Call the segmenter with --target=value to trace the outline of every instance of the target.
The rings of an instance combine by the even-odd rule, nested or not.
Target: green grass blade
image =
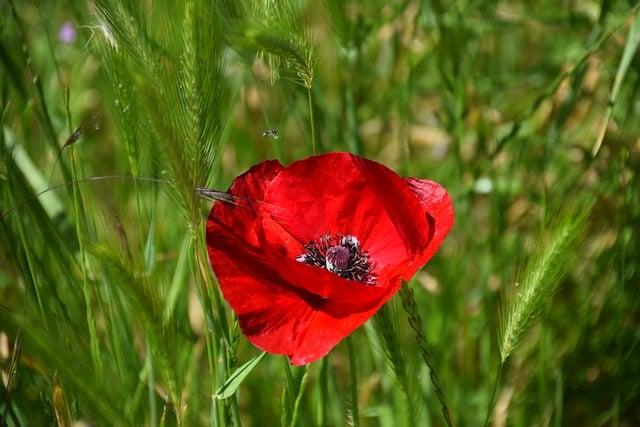
[[[614,81],[609,98],[608,104],[604,119],[602,123],[592,150],[592,155],[596,156],[604,139],[608,125],[619,95],[620,89],[631,64],[631,62],[637,51],[640,44],[640,12],[636,11],[635,16],[626,39],[624,50],[619,64],[616,73]]]
[[[260,355],[256,356],[244,364],[231,374],[220,388],[216,391],[215,398],[218,399],[227,399],[233,396],[246,377],[257,367],[262,360],[266,357],[267,353],[263,351]]]

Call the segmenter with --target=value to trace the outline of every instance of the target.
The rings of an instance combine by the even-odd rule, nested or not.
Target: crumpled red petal
[[[429,226],[430,234],[424,247],[410,259],[406,262],[399,265],[395,270],[401,277],[405,281],[407,281],[434,256],[453,225],[454,221],[454,212],[452,199],[444,187],[433,181],[424,179],[408,178],[404,181],[406,181],[410,189],[414,192],[422,207]]]

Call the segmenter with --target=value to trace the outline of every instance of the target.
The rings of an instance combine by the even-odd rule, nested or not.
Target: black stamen
[[[376,283],[376,276],[372,273],[373,267],[369,259],[369,254],[365,251],[361,250],[358,240],[354,236],[348,235],[332,235],[328,234],[321,237],[317,241],[312,241],[304,245],[305,253],[297,258],[298,261],[310,265],[327,270],[344,278],[366,284],[373,285]]]

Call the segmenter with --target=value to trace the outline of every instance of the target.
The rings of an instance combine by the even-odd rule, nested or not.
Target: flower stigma
[[[356,237],[351,235],[337,235],[327,234],[314,241],[311,241],[304,245],[305,253],[296,258],[297,261],[320,268],[325,269],[330,272],[346,279],[373,286],[376,282],[376,277],[372,272],[373,269],[368,252],[361,250],[360,243]]]

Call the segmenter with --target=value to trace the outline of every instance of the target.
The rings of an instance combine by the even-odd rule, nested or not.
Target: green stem
[[[209,306],[208,301],[209,296],[206,290],[206,280],[201,269],[199,251],[200,253],[199,243],[199,239],[196,231],[193,231],[191,244],[193,253],[190,261],[198,296],[205,318],[205,325],[204,332],[208,366],[211,377],[211,396],[215,395],[218,385],[218,369],[215,361],[218,360],[218,349],[214,342],[214,337],[211,336],[208,319],[213,323],[215,320],[207,308]],[[211,400],[211,415],[212,425],[216,426],[219,425],[218,400],[213,398]]]
[[[358,155],[362,155],[362,142],[358,132],[358,123],[353,91],[351,83],[347,83],[344,92],[344,100],[346,112],[347,133],[346,138],[348,143],[348,147],[351,152]]]
[[[328,398],[329,365],[328,360],[328,356],[326,356],[320,360],[319,385],[319,394],[320,398],[318,400],[318,421],[317,425],[321,427],[327,425],[327,407],[329,403]]]
[[[205,315],[209,306],[210,314],[209,318],[213,320],[215,330],[221,339],[218,345],[213,347],[215,360],[222,358],[218,379],[220,384],[226,380],[227,376],[233,367],[231,361],[235,359],[235,350],[231,344],[232,338],[225,308],[210,273],[206,249],[206,243],[204,235],[200,230],[204,230],[204,225],[199,225],[194,238],[196,264],[198,280],[197,281]],[[222,417],[226,424],[232,424],[234,420],[239,420],[239,408],[236,397],[226,400],[222,405]],[[210,343],[215,344],[215,339],[210,339]],[[214,386],[214,393],[218,386]]]
[[[137,221],[138,230],[141,248],[146,253],[146,243],[147,239],[145,236],[145,232],[142,220],[142,213],[143,213],[141,196],[137,178],[137,174],[135,171],[133,174],[134,177],[133,182],[134,190],[136,197]],[[150,267],[145,255],[145,268],[149,271]],[[153,217],[149,226],[149,231],[153,226]]]
[[[82,228],[84,213],[81,200],[80,189],[78,183],[78,171],[75,147],[71,146],[71,161],[72,165],[71,169],[73,185],[73,194],[74,208],[76,217],[75,226],[79,247],[81,259],[80,263],[83,288],[82,288],[86,311],[86,319],[90,337],[90,347],[92,357],[98,376],[101,376],[102,368],[102,362],[100,356],[99,344],[91,302],[89,288],[87,266],[87,259],[84,241],[84,236]]]
[[[350,377],[350,396],[351,404],[349,412],[349,418],[353,427],[359,427],[358,396],[358,391],[357,368],[353,346],[351,335],[347,339],[347,344],[349,365]]]
[[[444,391],[439,376],[436,371],[434,361],[427,344],[426,338],[422,330],[422,320],[418,312],[417,305],[413,294],[413,290],[404,282],[400,290],[400,295],[404,309],[407,314],[409,323],[415,334],[416,341],[421,351],[421,355],[425,363],[429,370],[430,378],[436,395],[440,403],[443,417],[448,427],[451,427],[455,425],[452,419],[449,408],[446,402]]]
[[[208,302],[212,319],[216,321],[217,331],[227,345],[230,343],[230,329],[227,320],[226,311],[216,287],[216,283],[212,279],[207,253],[206,239],[204,233],[199,230],[204,230],[205,226],[202,223],[197,226],[196,238],[195,242],[196,246],[196,256],[197,266],[201,282],[203,292],[206,297],[203,301]],[[206,306],[203,306],[203,310],[207,310]]]
[[[215,350],[211,342],[211,338],[208,332],[208,328],[205,326],[204,334],[205,338],[206,351],[207,355],[207,361],[209,372],[211,376],[211,391],[213,397],[216,391],[216,385],[215,381],[216,375],[216,369],[214,361],[214,352]],[[210,413],[210,418],[213,426],[218,426],[217,405],[217,399],[212,398],[211,401],[212,403]]]
[[[144,387],[147,382],[148,370],[148,364],[145,363],[142,368],[138,376],[138,383],[132,397],[130,397],[124,409],[124,415],[126,420],[132,422],[138,409],[141,400]]]
[[[97,336],[95,321],[92,310],[89,291],[87,268],[87,259],[84,244],[84,238],[82,226],[85,222],[84,212],[82,202],[79,185],[78,169],[76,155],[76,149],[73,145],[70,147],[73,202],[76,217],[75,226],[81,258],[80,264],[82,277],[83,289],[83,296],[86,308],[86,318],[90,336],[90,346],[92,358],[99,377],[101,376],[102,364],[100,356],[99,343]],[[67,124],[69,135],[73,132],[72,119],[70,107],[70,90],[69,86],[65,86],[65,103]]]
[[[312,101],[311,87],[307,87],[307,94],[308,104],[310,119],[311,132],[312,142],[312,153],[316,155],[316,137],[314,119],[314,115]]]
[[[491,416],[495,400],[497,393],[498,387],[500,383],[503,371],[504,363],[501,362],[498,367],[498,368],[494,382],[494,384],[491,395],[488,405],[485,420],[483,425],[486,427],[488,426],[491,419]]]
[[[309,367],[311,365],[306,365],[304,369],[305,369],[304,373],[299,386],[298,391],[294,405],[292,416],[291,418],[290,427],[296,426],[299,413],[299,409],[306,384],[308,379]]]
[[[197,259],[199,266],[203,291],[207,293],[207,301],[209,301],[212,318],[217,323],[218,335],[222,338],[221,343],[221,347],[216,347],[217,354],[222,357],[223,361],[220,374],[221,376],[220,381],[224,382],[229,374],[234,369],[237,347],[232,344],[233,338],[231,334],[231,329],[227,320],[227,313],[218,291],[210,273],[206,249],[206,242],[203,233],[198,233],[198,244]],[[235,423],[236,425],[240,425],[240,411],[236,393],[236,397],[224,400],[222,408],[224,419],[227,425]],[[204,229],[203,226],[198,229]]]
[[[390,306],[383,306],[373,318],[374,327],[379,337],[388,361],[403,394],[405,399],[406,407],[405,413],[407,417],[407,425],[411,427],[416,427],[418,410],[417,401],[417,394],[413,392],[412,378],[409,376],[404,352],[401,351],[401,346],[398,334],[397,316]]]
[[[290,417],[292,416],[295,403],[294,397],[294,393],[296,393],[297,384],[294,378],[291,366],[285,358],[281,358],[286,381],[286,386],[284,387],[281,402],[282,406],[281,415],[281,427],[288,427],[290,423]]]
[[[155,395],[155,378],[153,369],[153,365],[151,347],[147,338],[146,346],[147,354],[146,367],[147,365],[148,379],[147,383],[148,387],[148,392],[149,406],[151,426],[158,426],[157,409]]]

